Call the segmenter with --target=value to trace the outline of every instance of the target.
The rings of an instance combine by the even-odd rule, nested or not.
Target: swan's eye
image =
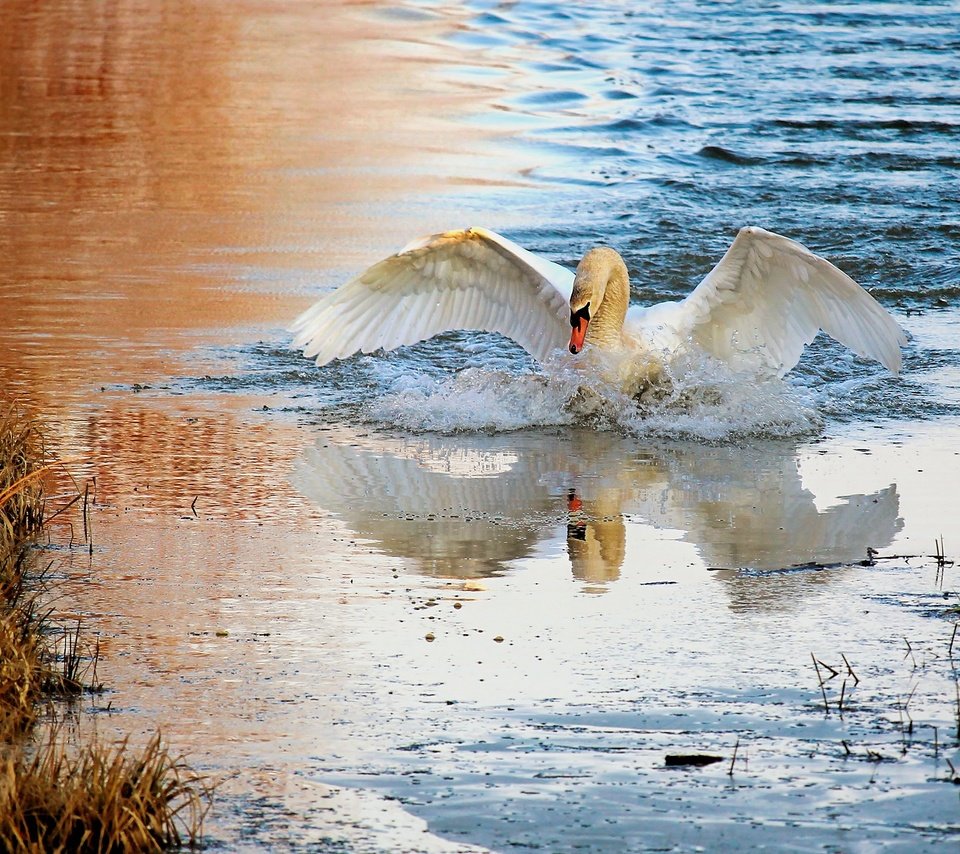
[[[588,302],[585,306],[575,313],[571,313],[570,320],[571,327],[575,328],[579,325],[579,321],[582,319],[588,322],[590,321],[590,310],[589,312],[590,303]]]

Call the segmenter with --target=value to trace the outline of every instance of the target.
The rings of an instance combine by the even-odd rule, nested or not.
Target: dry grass
[[[44,471],[50,467],[45,462],[42,437],[37,427],[31,420],[24,418],[16,408],[10,407],[0,413],[0,580],[5,580],[25,540],[42,526],[43,518],[42,487],[40,479]]]
[[[37,704],[41,695],[42,653],[41,645],[30,615],[18,610],[2,610],[0,614],[0,742],[7,744],[13,742],[29,730],[35,721]]]
[[[0,848],[9,851],[40,852],[148,852],[199,844],[201,826],[209,793],[202,782],[179,761],[172,759],[156,735],[139,755],[132,755],[126,741],[110,751],[97,746],[84,748],[77,757],[70,757],[54,736],[28,762],[13,753],[0,760]]]
[[[25,583],[28,565],[26,543],[44,526],[42,476],[57,464],[45,461],[42,435],[36,426],[12,408],[0,414],[0,850],[32,852],[99,852],[154,851],[199,844],[203,818],[210,804],[211,788],[179,760],[172,759],[157,734],[139,754],[132,751],[126,741],[111,749],[94,743],[72,753],[57,725],[51,726],[49,738],[38,746],[31,742],[39,704],[55,697],[75,695],[85,689],[79,624],[75,629],[52,630],[37,603],[41,592]]]
[[[36,718],[36,707],[41,693],[43,648],[33,605],[36,600],[24,593],[25,541],[43,525],[42,485],[35,473],[44,466],[42,438],[34,424],[21,416],[12,406],[0,414],[0,742],[9,743],[29,730]]]

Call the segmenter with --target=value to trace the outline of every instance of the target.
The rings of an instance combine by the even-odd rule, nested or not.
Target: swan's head
[[[605,297],[608,283],[612,277],[621,273],[626,282],[626,268],[619,254],[614,250],[607,247],[599,247],[590,250],[584,255],[577,268],[570,300],[570,319],[572,330],[569,346],[570,353],[576,354],[582,351],[590,322],[597,316]]]
[[[585,338],[590,319],[590,303],[588,300],[582,307],[575,311],[571,308],[571,315],[570,319],[572,330],[569,346],[569,349],[572,354],[577,354],[583,349]]]

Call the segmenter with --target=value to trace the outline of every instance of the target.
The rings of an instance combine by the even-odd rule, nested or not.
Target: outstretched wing
[[[796,364],[802,352],[821,330],[863,357],[875,359],[897,375],[901,366],[901,349],[907,339],[896,321],[875,299],[846,274],[799,243],[757,227],[742,228],[728,251],[695,290],[679,304],[676,316],[679,334],[692,337],[702,348],[734,365],[769,368],[782,376]]]
[[[568,304],[574,274],[565,268],[538,257],[490,230],[473,228],[434,235],[414,242],[319,300],[293,323],[294,344],[319,365],[356,353],[390,349],[424,340],[444,331],[467,329],[498,332],[512,339],[541,361],[554,349],[564,346],[569,335]]]

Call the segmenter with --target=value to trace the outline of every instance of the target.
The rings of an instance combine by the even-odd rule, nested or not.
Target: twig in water
[[[99,681],[97,675],[97,667],[100,655],[100,638],[97,637],[93,654],[92,673],[90,680],[89,689],[93,692],[98,692],[102,690],[103,686]]]
[[[936,564],[935,583],[942,589],[944,579],[945,557],[943,546],[943,538],[941,533],[939,540],[935,539],[935,554]]]
[[[953,659],[953,648],[954,642],[960,622],[956,622],[958,623],[954,623],[953,631],[949,645],[948,654],[952,662]]]
[[[899,711],[902,742],[902,753],[905,755],[908,749],[907,736],[912,736],[914,727],[914,723],[912,717],[909,712],[909,704],[918,685],[914,685],[907,697],[900,705]],[[906,716],[907,724],[904,724],[904,716]]]
[[[739,736],[738,736],[733,753],[731,760],[730,766],[728,772],[728,776],[732,777],[734,769],[734,764],[736,760],[739,743]]]
[[[829,715],[829,708],[824,686],[824,682],[820,672],[817,660],[813,653],[811,651],[811,657],[814,664],[822,694],[825,709],[825,713]],[[958,728],[960,728],[960,723],[958,723]]]
[[[906,637],[904,637],[905,645],[906,643],[907,652],[904,657],[905,660],[909,656],[913,662],[913,669],[917,669],[917,664],[910,644]]]
[[[838,705],[838,709],[842,718],[843,708],[843,704],[845,695],[846,679],[844,679],[841,690],[841,694]]]
[[[46,524],[51,522],[81,499],[79,494],[72,498],[69,502],[60,508],[48,518],[45,517]]]
[[[859,684],[859,680],[848,661],[843,653],[841,653],[845,666],[846,664],[848,674],[854,679],[854,684],[855,686]]]
[[[88,541],[88,506],[89,486],[89,482],[87,482],[84,489],[83,498],[82,516],[84,533],[84,541]]]
[[[954,672],[954,677],[957,709],[956,714],[957,721],[956,736],[957,741],[960,741],[960,680],[958,680],[956,669]]]
[[[848,756],[853,755],[848,744],[846,740],[842,740],[841,743],[845,750],[845,755]]]
[[[821,660],[819,660],[819,664],[821,665],[831,673],[830,677],[831,679],[839,675],[839,671]]]
[[[197,518],[199,518],[195,508],[199,495],[197,495],[193,500],[190,506],[194,516]]]

